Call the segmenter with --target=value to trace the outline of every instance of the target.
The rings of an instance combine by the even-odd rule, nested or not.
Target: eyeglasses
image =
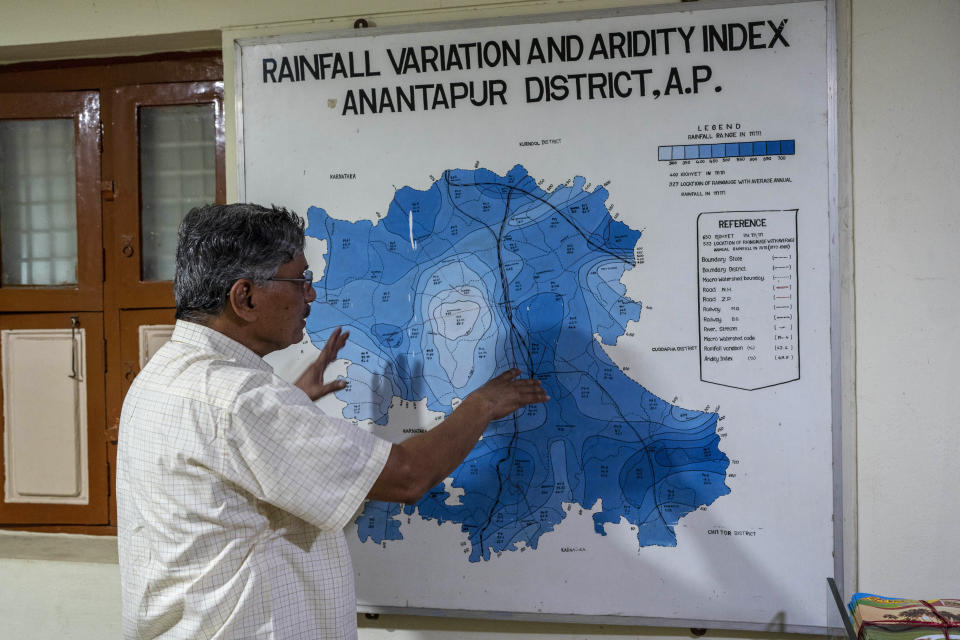
[[[305,289],[312,285],[313,281],[313,272],[310,270],[304,270],[302,277],[296,278],[289,278],[275,277],[267,278],[267,280],[278,281],[300,282],[304,289]]]

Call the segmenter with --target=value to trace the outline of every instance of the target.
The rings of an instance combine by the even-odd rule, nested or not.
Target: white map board
[[[830,246],[836,230],[830,191],[830,5],[823,1],[549,17],[523,22],[448,25],[418,32],[373,30],[244,41],[238,47],[242,195],[247,201],[282,204],[308,217],[307,252],[318,292],[304,342],[271,359],[281,371],[311,357],[334,325],[350,328],[351,341],[336,369],[351,384],[323,407],[395,442],[435,423],[489,376],[514,364],[543,381],[553,399],[544,407],[493,425],[462,467],[414,508],[371,503],[347,532],[363,610],[476,614],[737,628],[826,631],[833,619],[823,580],[837,572],[834,517],[836,510],[831,287],[837,286]]]

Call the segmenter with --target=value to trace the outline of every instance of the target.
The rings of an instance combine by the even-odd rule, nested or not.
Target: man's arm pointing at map
[[[513,368],[495,377],[469,395],[446,420],[430,430],[393,445],[385,466],[368,494],[368,498],[390,502],[415,503],[430,489],[447,477],[463,460],[472,449],[489,423],[504,417],[529,404],[545,402],[548,398],[540,382],[534,379],[518,379],[521,370]],[[334,361],[349,335],[338,327],[332,333],[321,353],[295,383],[314,400],[346,386],[342,380],[323,384],[323,375],[327,366]]]
[[[393,446],[385,466],[368,494],[368,498],[392,502],[415,503],[431,488],[448,476],[463,460],[472,449],[489,423],[504,417],[529,404],[545,402],[549,399],[540,382],[534,379],[519,379],[520,370],[515,368],[500,374],[472,393],[452,412],[448,418],[432,429]]]

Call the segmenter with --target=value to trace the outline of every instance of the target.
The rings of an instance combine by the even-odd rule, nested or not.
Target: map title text
[[[737,52],[788,48],[787,18],[593,33],[589,35],[570,34],[465,42],[436,43],[375,49],[318,52],[261,58],[262,83],[277,84],[317,81],[363,82],[366,86],[348,87],[343,95],[327,101],[342,117],[505,105],[519,94],[524,103],[533,104],[574,100],[607,100],[694,95],[710,90],[722,92],[711,66],[703,61],[703,54],[723,55]],[[464,72],[482,74],[493,70],[518,67],[541,68],[547,72],[526,74],[519,84],[494,76],[464,79]],[[632,65],[623,63],[612,70],[602,62],[630,63],[630,61],[697,54],[697,64]],[[423,78],[406,84],[396,84],[388,78]],[[580,65],[568,73],[558,65]],[[442,74],[452,74],[457,79],[445,80]]]

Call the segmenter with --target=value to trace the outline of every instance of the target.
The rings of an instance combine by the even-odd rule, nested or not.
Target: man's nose
[[[312,302],[316,299],[317,295],[316,289],[312,283],[308,283],[306,286],[305,297],[308,302]]]

